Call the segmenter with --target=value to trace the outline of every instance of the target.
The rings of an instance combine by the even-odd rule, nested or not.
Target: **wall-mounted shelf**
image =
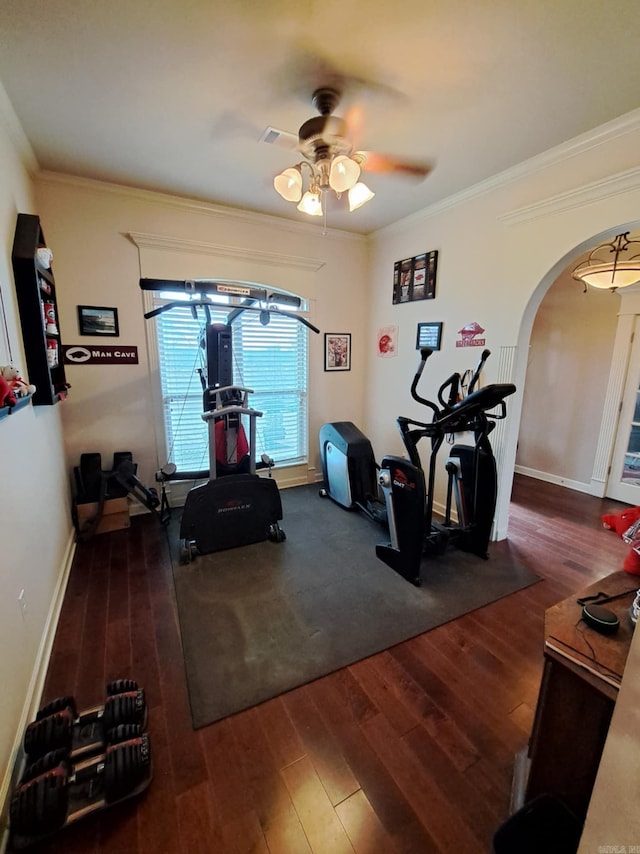
[[[17,403],[13,406],[6,406],[0,407],[0,420],[14,413],[30,404],[33,396],[34,395],[30,394],[27,396],[21,397],[17,399]]]
[[[51,405],[66,397],[69,386],[66,380],[63,359],[55,281],[52,269],[39,256],[38,250],[47,249],[38,216],[29,214],[18,214],[12,254],[12,261],[26,360],[26,371],[30,382],[37,387],[32,399],[34,405]]]

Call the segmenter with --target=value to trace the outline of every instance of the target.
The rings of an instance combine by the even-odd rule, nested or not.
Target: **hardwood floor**
[[[86,819],[32,850],[43,852],[221,852],[368,854],[448,852],[471,854],[490,852],[493,832],[508,816],[514,756],[527,744],[541,677],[544,611],[551,605],[621,567],[628,548],[618,536],[602,529],[601,516],[624,506],[523,477],[515,478],[508,538],[522,560],[544,579],[540,583],[373,657],[199,731],[192,730],[169,560],[162,529],[150,517],[135,517],[129,530],[98,536],[78,548],[56,636],[43,700],[72,692],[81,706],[102,700],[106,680],[124,676],[135,678],[146,690],[150,707],[149,726],[154,762],[154,779],[145,796]]]

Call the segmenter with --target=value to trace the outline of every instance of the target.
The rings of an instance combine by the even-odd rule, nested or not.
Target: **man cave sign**
[[[89,347],[81,345],[65,345],[63,349],[64,363],[76,365],[85,364],[138,364],[138,351],[137,346],[103,346]]]

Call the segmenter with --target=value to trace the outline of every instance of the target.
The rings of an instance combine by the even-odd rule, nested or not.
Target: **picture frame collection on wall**
[[[438,250],[432,250],[412,257],[399,260],[394,263],[392,298],[392,305],[435,299],[438,263]],[[325,333],[324,371],[351,371],[351,335],[347,333]],[[416,350],[426,346],[433,350],[440,350],[442,341],[443,321],[423,321],[417,323],[416,338]],[[376,351],[378,356],[389,357],[397,354],[397,324],[377,330]]]

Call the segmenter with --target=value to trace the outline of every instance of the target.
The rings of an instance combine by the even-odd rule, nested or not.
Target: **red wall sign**
[[[108,346],[98,345],[94,346],[74,345],[63,345],[63,356],[65,364],[79,365],[84,364],[138,364],[138,346]]]
[[[474,347],[485,346],[486,340],[484,337],[480,337],[486,330],[475,321],[468,324],[458,331],[459,338],[456,341],[456,347]]]

